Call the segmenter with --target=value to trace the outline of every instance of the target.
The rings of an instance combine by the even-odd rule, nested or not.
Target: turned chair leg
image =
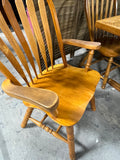
[[[95,97],[94,95],[90,102],[92,111],[96,111],[95,101]]]
[[[24,128],[25,128],[26,125],[28,121],[30,116],[31,116],[33,109],[34,108],[27,108],[24,118],[21,124],[21,127]]]
[[[70,159],[73,160],[75,160],[75,150],[74,139],[74,135],[73,126],[69,126],[71,127],[66,127],[67,135],[68,144],[69,150]]]
[[[102,89],[106,89],[105,88],[108,78],[110,72],[110,68],[113,61],[113,57],[112,56],[109,60],[105,74],[103,81],[102,88]]]

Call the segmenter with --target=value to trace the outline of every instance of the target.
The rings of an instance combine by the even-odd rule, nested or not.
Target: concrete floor
[[[26,128],[24,129],[21,128],[20,125],[25,113],[26,108],[21,101],[12,98],[8,96],[0,89],[0,160],[69,160],[68,147],[65,143],[57,139],[50,135],[40,128],[29,122]],[[75,135],[75,142],[76,160],[120,160],[120,93],[109,85],[108,84],[105,90],[102,90],[100,86],[101,86],[102,81],[100,81],[97,87],[95,96],[96,98],[96,104],[97,110],[94,112],[92,112],[89,105],[88,106],[86,111],[84,115],[80,121],[75,127],[74,131]],[[76,66],[78,65],[81,57],[80,54],[86,50],[79,50],[74,58],[70,60],[69,55],[68,57],[69,63]],[[35,109],[32,116],[40,120],[45,113]],[[116,71],[112,72],[110,76],[113,77],[120,83],[120,70],[116,69]],[[54,122],[48,119],[44,122],[55,129],[57,126]],[[99,70],[99,68],[106,65],[102,61],[98,64],[91,67],[95,68],[95,69]],[[0,85],[5,78],[0,72]],[[66,132],[65,128],[61,128],[61,132],[64,136]],[[7,65],[7,61],[5,61],[3,56],[0,53],[0,59],[4,61]],[[56,63],[60,63],[61,59],[58,59]]]

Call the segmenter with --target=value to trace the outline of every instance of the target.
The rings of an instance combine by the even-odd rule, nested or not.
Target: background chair
[[[114,58],[120,56],[120,41],[119,37],[116,36],[111,34],[104,31],[98,30],[100,29],[95,28],[95,24],[96,20],[105,18],[117,15],[118,5],[118,1],[116,0],[110,0],[112,1],[106,0],[107,1],[101,0],[95,0],[97,1],[91,0],[85,0],[85,9],[87,18],[89,33],[91,42],[92,41],[97,41],[101,42],[101,48],[97,51],[103,55],[102,59],[104,59],[108,61],[108,64],[105,73],[101,74],[104,75],[103,80],[102,88],[104,89],[106,85],[107,81],[114,87],[120,91],[120,84],[110,79],[108,80],[109,75],[110,71],[119,67],[120,67],[120,66],[118,63],[114,62]],[[110,68],[113,63],[114,67]],[[83,61],[84,64],[86,58]]]
[[[9,61],[13,67],[16,71],[16,74],[14,76],[12,73],[2,62],[0,62],[0,70],[7,78],[2,85],[3,90],[9,95],[16,98],[21,99],[28,108],[26,112],[25,116],[21,125],[24,128],[26,125],[28,120],[30,120],[38,126],[42,128],[54,136],[68,144],[70,156],[71,160],[75,160],[74,139],[73,126],[79,121],[84,113],[88,103],[91,102],[91,106],[92,110],[95,110],[95,102],[94,95],[96,86],[100,78],[99,72],[92,70],[88,70],[93,56],[94,50],[100,48],[100,43],[94,42],[89,42],[80,40],[70,39],[62,39],[62,38],[56,13],[52,0],[47,0],[54,26],[57,39],[63,62],[63,64],[53,65],[53,52],[51,36],[44,0],[38,1],[39,10],[40,12],[43,30],[41,32],[40,28],[35,11],[34,4],[32,0],[27,0],[27,5],[34,32],[34,36],[33,34],[28,21],[24,6],[22,0],[16,0],[16,6],[24,29],[23,33],[21,30],[15,16],[11,6],[8,0],[3,0],[2,3],[6,14],[12,27],[15,32],[15,34],[11,32],[1,12],[0,13],[0,27],[10,44],[13,49],[13,53],[2,39],[0,37],[0,49]],[[83,47],[90,50],[88,60],[85,69],[73,67],[67,64],[63,46],[65,44],[70,45],[74,45],[78,47]],[[43,122],[48,116],[59,125],[58,129],[55,131],[46,126]],[[46,114],[41,121],[38,121],[31,116],[34,108],[42,110]],[[67,139],[61,136],[58,132],[62,126],[66,126],[67,135]],[[42,59],[46,68],[43,72],[41,68],[41,63],[39,55],[39,50],[40,50]],[[48,68],[47,58],[46,54],[48,54],[51,63],[51,67]]]

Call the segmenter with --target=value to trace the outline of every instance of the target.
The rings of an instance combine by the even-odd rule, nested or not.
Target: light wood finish
[[[46,54],[45,49],[44,41],[43,40],[41,31],[39,25],[35,11],[34,4],[32,0],[27,0],[26,3],[27,1],[27,6],[30,17],[34,31],[38,44],[41,52],[42,56],[43,57],[46,68],[47,69],[48,69],[47,62]]]
[[[101,0],[101,6],[100,15],[100,19],[104,18],[103,17],[103,8],[104,0]]]
[[[58,134],[59,131],[62,127],[60,124],[56,131]]]
[[[30,120],[34,123],[39,127],[40,127],[45,130],[45,131],[50,133],[51,134],[55,137],[61,140],[66,143],[68,143],[67,140],[56,132],[51,129],[45,125],[33,118],[29,118],[29,120]]]
[[[52,68],[53,66],[53,54],[52,41],[50,31],[47,17],[47,13],[46,12],[44,0],[38,0],[38,3],[40,12],[43,25],[45,34],[48,47],[50,57],[51,63]]]
[[[23,121],[22,120],[21,127],[24,128],[25,128],[28,121],[33,111],[33,108],[30,108],[28,107],[25,114]]]
[[[14,84],[22,86],[21,85],[20,83],[11,73],[4,65],[4,63],[3,65],[1,61],[0,63],[0,70],[5,77],[11,80]]]
[[[32,82],[32,78],[28,65],[24,55],[19,46],[17,42],[13,36],[6,22],[5,21],[3,16],[1,12],[0,13],[0,27],[2,31],[5,35],[11,45],[18,56],[20,60],[27,72]]]
[[[71,160],[75,160],[75,151],[74,138],[74,133],[73,126],[69,126],[71,127],[66,127],[67,135],[68,144],[69,148],[69,152],[70,158]]]
[[[51,13],[53,20],[54,25],[63,62],[62,64],[54,65],[53,64],[52,42],[47,17],[45,4],[43,0],[39,0],[38,3],[40,11],[41,18],[43,25],[43,31],[41,31],[38,22],[35,11],[34,5],[32,0],[27,0],[27,6],[30,16],[33,27],[34,34],[32,33],[26,14],[24,6],[22,0],[17,0],[15,1],[26,35],[25,37],[21,31],[14,14],[11,6],[8,0],[3,0],[3,4],[5,11],[16,34],[25,52],[24,53],[11,32],[6,23],[0,11],[0,26],[14,50],[15,52],[14,54],[0,37],[0,49],[12,65],[13,67],[22,78],[27,86],[22,87],[21,78],[18,81],[17,74],[13,75],[5,66],[5,65],[0,62],[0,71],[5,75],[7,79],[2,83],[2,89],[9,95],[15,98],[22,100],[24,104],[28,107],[25,115],[21,125],[24,128],[26,125],[28,120],[30,120],[38,126],[54,136],[68,144],[70,156],[71,160],[75,159],[74,142],[73,126],[81,119],[86,109],[88,103],[91,101],[93,111],[95,108],[94,97],[95,90],[100,78],[100,74],[96,71],[88,69],[91,62],[93,54],[95,49],[99,49],[101,43],[88,42],[77,40],[62,40],[59,24],[57,18],[56,12],[52,0],[47,0]],[[89,55],[86,69],[78,68],[71,66],[67,64],[63,46],[63,42],[73,45],[86,48],[91,50]],[[46,113],[40,122],[31,116],[33,109],[39,109]],[[47,117],[49,117],[60,126],[55,131],[45,125],[44,122]],[[62,126],[65,126],[67,131],[67,139],[66,139],[58,133]],[[39,48],[45,64],[46,68],[43,72],[41,69],[41,65],[39,55]],[[47,66],[46,47],[48,48],[51,64],[50,68]],[[44,33],[45,38],[48,46],[45,46],[42,33]],[[31,66],[29,69],[29,65],[31,65],[35,73],[35,77],[31,73]],[[37,63],[35,66],[34,62],[34,56]],[[37,66],[40,72],[41,73],[37,74]],[[28,38],[29,45],[26,43]]]
[[[0,49],[4,55],[8,58],[10,62],[14,67],[19,74],[27,84],[29,87],[29,83],[27,79],[23,70],[17,60],[12,53],[8,47],[3,41],[0,37]]]
[[[32,31],[30,27],[26,13],[24,7],[23,2],[21,0],[17,0],[15,1],[16,5],[20,18],[22,22],[22,24],[24,28],[26,34],[30,45],[33,53],[37,62],[39,69],[40,73],[42,73],[40,59],[39,60],[39,55],[37,45],[34,37],[32,33]]]
[[[115,81],[111,79],[108,79],[108,83],[115,88],[120,92],[120,84]]]
[[[111,65],[113,60],[113,58],[112,56],[109,60],[105,74],[102,86],[103,90],[104,89],[106,85],[106,83],[108,79],[109,74]]]
[[[68,65],[65,69],[63,64],[58,64],[60,65],[54,65],[54,70],[50,67],[48,71],[50,72],[48,72],[45,70],[42,75],[43,76],[39,75],[39,79],[34,79],[34,84],[30,84],[31,87],[39,88],[43,88],[54,91],[58,96],[59,98],[59,104],[57,108],[58,113],[56,117],[53,117],[50,113],[45,111],[50,117],[60,125],[65,126],[70,126],[76,124],[81,118],[85,110],[87,105],[92,98],[95,90],[96,85],[94,84],[98,83],[100,76],[98,72],[91,70],[85,73],[85,69],[79,68],[78,68]],[[26,103],[24,104],[33,108],[37,107],[36,106]],[[74,93],[73,95],[73,91],[74,89]]]
[[[71,45],[84,48],[92,50],[97,50],[101,47],[101,43],[97,42],[86,41],[73,39],[63,39],[63,44]]]
[[[67,66],[67,62],[66,59],[64,52],[63,44],[62,39],[62,35],[61,35],[59,23],[57,18],[57,14],[52,0],[47,0],[47,2],[49,6],[51,14],[53,21],[54,26],[57,38],[59,47],[61,54],[62,59],[65,67]]]
[[[94,95],[90,102],[92,111],[96,111],[95,101],[95,97]]]
[[[45,115],[41,121],[39,122],[43,123],[43,122],[48,116],[46,113]]]
[[[108,31],[109,32],[118,36],[120,36],[120,16],[115,16],[117,13],[117,0],[105,0],[107,1],[101,0],[96,0],[96,2],[93,0],[85,0],[85,7],[87,20],[88,24],[90,39],[92,41],[97,41],[101,42],[101,46],[98,50],[105,58],[108,57],[109,59],[113,59],[115,57],[119,57],[120,55],[120,40],[113,35],[114,36],[109,36]],[[103,82],[102,88],[104,89],[106,85],[111,69],[110,70],[111,63],[115,63],[112,61],[108,61],[108,67],[107,67],[105,76]],[[86,58],[84,58],[82,64],[83,65],[85,66],[84,61],[85,63]],[[117,67],[116,68],[120,66],[116,62]],[[113,80],[113,83],[109,83],[112,84],[115,82]],[[114,16],[116,17],[111,17]],[[105,32],[106,30],[107,32]],[[114,86],[116,86],[115,84]],[[90,65],[89,66],[90,68]]]
[[[95,26],[100,29],[104,30],[113,34],[120,36],[120,15],[118,16],[110,17],[105,19],[99,20],[97,21]]]
[[[2,83],[2,88],[4,91],[6,93],[11,96],[21,100],[23,100],[32,104],[38,106],[39,110],[40,108],[42,109],[52,113],[52,111],[56,109],[58,105],[59,100],[57,94],[55,92],[48,90],[40,88],[36,88],[28,87],[19,86],[12,84],[10,80],[8,79],[6,80]]]
[[[114,0],[111,0],[110,8],[109,17],[113,16],[112,15],[112,13],[114,2]]]
[[[34,61],[30,50],[25,38],[24,37],[24,36],[17,21],[14,13],[10,4],[8,0],[2,0],[3,7],[7,15],[8,18],[9,16],[9,21],[17,36],[25,52],[32,67],[35,73],[35,74],[37,78],[37,73],[35,67]]]
[[[88,71],[90,67],[94,53],[94,50],[90,50],[92,51],[89,51],[89,53],[86,65],[85,66],[85,70]]]

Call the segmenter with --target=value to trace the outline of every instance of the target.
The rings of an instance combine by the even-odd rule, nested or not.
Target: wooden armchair
[[[112,70],[117,68],[120,67],[120,65],[114,62],[114,58],[120,56],[120,39],[117,37],[111,34],[104,31],[98,30],[100,29],[95,28],[95,24],[96,20],[105,18],[117,15],[117,13],[118,1],[116,0],[96,0],[97,1],[91,0],[85,0],[85,7],[87,19],[89,32],[91,42],[92,41],[97,41],[101,42],[101,48],[97,51],[103,55],[102,59],[104,59],[108,61],[108,64],[105,73],[103,73],[104,77],[102,77],[103,81],[102,88],[104,89],[106,85],[107,82],[117,89],[120,90],[120,88],[119,84],[111,79],[108,79],[109,74]],[[113,65],[114,63],[115,67],[111,68],[112,63]],[[85,62],[85,59],[82,61]]]
[[[47,0],[53,21],[59,46],[61,53],[63,64],[53,65],[53,56],[52,43],[51,36],[47,19],[45,5],[43,0],[38,0],[38,3],[42,21],[44,32],[41,33],[40,29],[35,12],[34,5],[32,0],[27,0],[27,6],[31,20],[34,32],[34,35],[33,35],[27,18],[22,0],[17,0],[15,1],[17,8],[26,35],[25,37],[22,31],[21,31],[16,19],[13,11],[8,0],[3,0],[2,3],[4,9],[13,29],[15,32],[20,43],[22,48],[20,48],[19,44],[11,32],[4,19],[0,11],[0,27],[3,32],[8,40],[14,51],[13,54],[11,51],[3,40],[0,37],[0,49],[7,58],[12,65],[15,70],[16,70],[17,74],[13,75],[11,71],[0,61],[0,70],[7,78],[2,85],[2,89],[9,95],[18,99],[22,100],[24,104],[28,107],[21,126],[23,129],[26,125],[28,120],[30,120],[38,126],[42,128],[54,136],[68,144],[70,156],[71,160],[75,160],[74,139],[73,126],[79,121],[84,113],[88,103],[91,102],[91,106],[92,110],[95,110],[95,102],[94,95],[96,86],[100,79],[100,75],[97,71],[89,70],[89,66],[95,49],[100,49],[100,43],[94,42],[89,42],[71,39],[67,40],[63,40],[61,34],[57,18],[56,13],[52,0]],[[63,45],[66,44],[73,45],[90,49],[89,57],[88,62],[85,69],[73,67],[67,64]],[[59,124],[59,128],[55,131],[43,124],[43,122],[48,116],[54,121]],[[41,121],[38,121],[31,116],[33,109],[39,109],[46,113]],[[67,131],[67,139],[61,136],[58,132],[62,126],[65,126]],[[40,62],[38,50],[40,49],[46,68],[43,72],[41,69],[41,62]],[[47,67],[46,49],[49,53],[51,63],[51,67]],[[47,50],[46,48],[44,40],[45,40],[47,45]],[[21,85],[25,82],[26,86]],[[43,33],[46,39],[43,39]],[[19,78],[16,76],[19,75]]]

